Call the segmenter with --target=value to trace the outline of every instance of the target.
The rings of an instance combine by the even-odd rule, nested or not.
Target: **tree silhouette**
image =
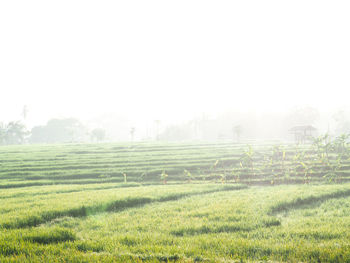
[[[238,143],[240,141],[240,137],[242,132],[242,128],[241,125],[237,125],[233,127],[233,132],[235,135]]]
[[[22,110],[22,114],[23,120],[26,120],[28,113],[29,110],[28,109],[27,105],[24,105]]]
[[[161,123],[161,121],[159,120],[155,120],[156,130],[156,140],[159,140],[159,127]]]
[[[95,129],[91,131],[91,140],[94,141],[103,141],[105,139],[106,135],[106,131],[104,129],[100,128],[95,128]]]
[[[0,144],[5,144],[6,140],[6,125],[2,123],[0,123]]]
[[[83,140],[86,135],[86,129],[78,119],[72,118],[67,118],[63,119],[50,119],[45,126],[39,126],[33,127],[32,131],[32,135],[30,141],[34,143],[61,143],[78,142]]]
[[[132,127],[130,130],[131,141],[134,141],[135,129],[135,127]]]
[[[25,138],[29,133],[26,128],[24,124],[19,121],[13,121],[9,123],[8,124],[5,129],[5,143],[8,144],[20,144],[24,143],[25,139]]]

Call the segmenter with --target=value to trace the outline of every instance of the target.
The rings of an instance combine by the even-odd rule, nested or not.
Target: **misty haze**
[[[0,262],[350,262],[350,209],[350,117],[349,96],[350,80],[350,4],[346,1],[188,1],[63,1],[56,2],[46,1],[1,1],[0,9],[0,131]]]

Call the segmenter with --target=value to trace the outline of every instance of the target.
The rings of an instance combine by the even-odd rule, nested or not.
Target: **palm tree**
[[[27,105],[24,105],[22,110],[22,114],[23,120],[26,120],[28,113],[29,110],[28,109]]]
[[[161,121],[159,120],[155,120],[156,130],[156,140],[159,140],[159,127],[161,123]]]
[[[236,136],[237,140],[238,143],[240,141],[240,137],[242,132],[242,128],[241,125],[237,125],[233,127],[233,131]]]
[[[131,140],[134,141],[135,127],[132,127],[130,130]]]
[[[6,126],[2,123],[0,123],[0,145],[5,143],[6,139]]]

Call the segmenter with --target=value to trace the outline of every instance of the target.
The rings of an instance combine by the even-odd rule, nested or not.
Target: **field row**
[[[2,191],[0,198],[7,200],[0,207],[0,228],[19,228],[35,226],[59,218],[67,216],[76,217],[82,217],[93,214],[109,211],[114,211],[155,202],[174,200],[192,195],[205,194],[218,191],[227,191],[240,189],[244,187],[240,185],[186,185],[178,188],[176,185],[160,186],[151,186],[119,185],[105,184],[107,185],[100,185],[100,188],[78,187],[62,187],[58,189],[57,187],[35,188],[25,191]]]
[[[313,181],[345,181],[350,180],[350,158],[349,149],[346,145],[341,150],[324,150],[324,145],[306,145],[302,146],[290,145],[275,145],[257,144],[253,146],[229,143],[185,144],[158,144],[136,143],[130,144],[50,145],[44,146],[11,146],[2,148],[0,166],[0,188],[6,188],[55,184],[76,184],[136,182],[141,183],[149,182],[182,181],[206,181],[237,182],[255,184],[306,183]]]
[[[94,261],[113,262],[133,262],[138,261],[157,262],[161,261],[194,262],[217,262],[231,260],[264,260],[298,262],[348,262],[350,258],[349,232],[347,230],[350,225],[350,196],[349,185],[304,185],[265,187],[248,187],[206,184],[200,185],[167,185],[104,189],[105,185],[101,185],[99,190],[76,186],[47,186],[43,188],[25,188],[24,194],[33,193],[32,198],[28,195],[16,196],[22,192],[17,189],[5,189],[1,197],[8,197],[9,204],[1,203],[0,207],[2,224],[4,228],[0,229],[0,261],[12,260],[68,262]],[[43,220],[29,228],[28,220],[34,213]],[[85,208],[82,214],[66,214],[62,212],[81,207],[83,203]],[[52,218],[44,218],[55,211],[61,211],[59,216]],[[67,191],[76,191],[72,195]]]

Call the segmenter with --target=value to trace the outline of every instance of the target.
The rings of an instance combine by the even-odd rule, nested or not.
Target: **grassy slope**
[[[290,185],[267,187],[247,187],[237,184],[215,184],[218,178],[206,183],[153,185],[160,182],[159,173],[166,167],[175,172],[168,177],[172,179],[184,180],[183,170],[192,168],[195,172],[199,167],[201,175],[211,176],[229,167],[224,165],[213,166],[217,159],[222,163],[227,160],[236,164],[244,146],[226,144],[156,145],[118,145],[15,146],[1,148],[0,157],[0,209],[0,261],[75,262],[175,261],[188,262],[199,261],[260,260],[322,262],[350,262],[350,237],[347,230],[350,224],[350,184],[316,185]],[[147,171],[149,185],[139,181],[141,171]],[[127,172],[129,181],[138,182],[123,184],[122,172]],[[267,151],[270,146],[262,146],[260,151]],[[29,183],[37,186],[28,187]],[[108,176],[100,177],[101,173]]]
[[[139,259],[145,261],[157,261],[175,259],[179,261],[191,261],[250,260],[304,261],[311,262],[345,262],[350,260],[350,248],[348,228],[350,221],[350,194],[348,189],[350,185],[307,185],[264,187],[252,187],[243,189],[212,185],[156,186],[148,186],[138,190],[140,195],[147,196],[150,192],[154,193],[152,201],[144,204],[127,204],[127,209],[108,209],[87,215],[76,217],[65,215],[45,222],[35,227],[5,228],[0,233],[0,261],[21,258],[34,261],[46,261],[53,257],[58,261],[86,260],[90,261],[107,260],[134,261]],[[120,194],[119,198],[129,200],[121,195],[127,190],[119,188]],[[51,210],[44,207],[42,212]],[[96,190],[101,193],[105,190]],[[88,196],[83,197],[88,200]]]

